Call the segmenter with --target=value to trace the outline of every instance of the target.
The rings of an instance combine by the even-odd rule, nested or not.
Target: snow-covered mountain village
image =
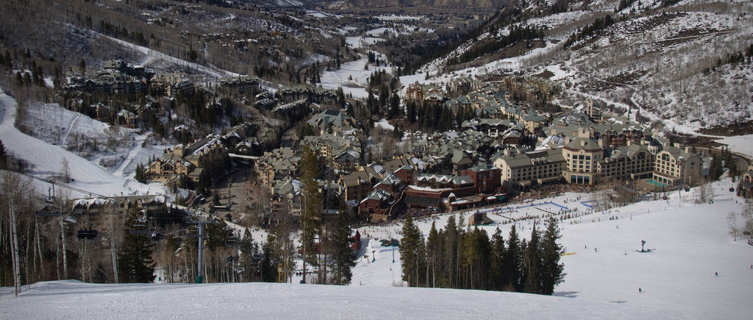
[[[7,0],[0,4],[0,244],[0,319],[267,319],[561,319],[748,319],[753,312],[753,157],[753,3],[740,0],[497,0],[493,1],[229,0]]]

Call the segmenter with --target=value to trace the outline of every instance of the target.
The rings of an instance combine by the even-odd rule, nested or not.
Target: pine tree
[[[352,276],[351,268],[355,265],[355,256],[350,246],[351,233],[350,222],[350,217],[346,207],[342,201],[341,207],[341,211],[336,222],[335,229],[333,233],[333,241],[334,250],[333,254],[334,266],[334,277],[333,282],[336,284],[349,284]]]
[[[482,289],[486,290],[491,289],[489,278],[491,259],[491,246],[489,238],[485,230],[474,229],[475,248],[476,256],[474,259],[474,267],[473,269],[471,287],[475,289]]]
[[[427,277],[428,277],[428,273],[426,257],[426,248],[424,238],[419,229],[414,225],[414,234],[418,240],[417,240],[416,244],[417,244],[415,252],[416,266],[416,282],[415,286],[428,286]]]
[[[122,245],[118,253],[118,277],[120,282],[127,283],[153,282],[154,277],[153,273],[154,269],[154,264],[152,258],[153,245],[147,236],[135,233],[134,230],[129,230],[126,234]],[[136,213],[134,210],[126,221],[126,229],[130,229],[136,222]]]
[[[2,144],[2,140],[0,140],[0,169],[6,169],[7,167],[7,156],[5,148],[3,142]]]
[[[415,104],[413,101],[407,103],[407,118],[410,123],[415,123],[416,121],[417,114],[415,113],[417,112]]]
[[[253,239],[250,233],[246,230],[243,240],[240,241],[240,245],[241,259],[240,263],[242,267],[244,277],[243,275],[242,280],[245,281],[259,281],[258,275],[259,271],[257,263],[261,261],[256,261],[259,254],[257,244],[253,242]]]
[[[463,248],[461,252],[462,256],[463,278],[464,278],[462,288],[467,288],[465,289],[473,288],[472,283],[472,279],[476,262],[476,258],[478,255],[476,243],[476,239],[477,233],[472,231],[467,233],[463,240],[461,244]]]
[[[315,180],[320,175],[319,162],[314,153],[308,146],[304,147],[300,170],[302,179],[303,189],[303,198],[302,227],[303,265],[303,280],[306,281],[306,264],[317,265],[317,251],[315,241],[316,236],[320,233],[321,229],[322,196],[318,185]]]
[[[273,258],[275,253],[273,247],[275,241],[275,237],[272,232],[267,235],[267,240],[263,247],[263,255],[260,268],[261,274],[261,280],[265,282],[277,282],[277,264],[276,259]]]
[[[541,293],[551,295],[553,292],[555,286],[563,281],[565,276],[564,269],[564,265],[560,261],[560,257],[563,251],[561,245],[557,242],[561,237],[557,221],[554,217],[550,217],[547,228],[543,236],[542,243],[542,263],[541,278],[542,288]]]
[[[146,183],[146,171],[143,165],[139,163],[136,168],[135,173],[135,177],[134,177],[138,182],[142,183]]]
[[[520,242],[520,246],[519,250],[520,256],[519,273],[520,277],[518,282],[519,284],[516,289],[517,292],[525,292],[526,286],[527,277],[526,270],[526,254],[528,247],[528,243],[524,237]]]
[[[440,233],[437,230],[434,222],[432,222],[432,226],[427,239],[427,244],[426,248],[427,256],[427,262],[429,270],[427,278],[428,286],[432,287],[436,287],[437,283],[437,269],[442,260],[441,241],[442,241]]]
[[[539,233],[536,229],[536,224],[533,225],[530,241],[528,242],[524,257],[525,275],[525,281],[523,291],[529,293],[541,293],[540,273],[541,263]]]
[[[492,290],[503,290],[503,285],[505,282],[504,271],[504,262],[503,258],[505,254],[505,245],[503,237],[499,228],[498,227],[492,237],[491,244],[491,255],[490,278],[490,285]]]
[[[458,230],[456,224],[454,215],[450,216],[445,230],[444,245],[445,253],[444,255],[446,260],[443,263],[447,270],[442,279],[443,287],[455,288],[457,275],[458,255],[457,256],[459,238],[458,235]]]
[[[419,274],[419,263],[418,254],[421,238],[417,228],[413,222],[412,216],[409,213],[406,217],[402,230],[403,236],[400,243],[400,254],[402,262],[402,279],[408,282],[409,286],[417,286],[419,279],[417,275]]]
[[[402,116],[402,110],[400,106],[400,98],[398,94],[392,94],[389,100],[390,109],[389,110],[389,118],[392,119]]]
[[[507,244],[507,249],[504,256],[503,273],[506,277],[505,281],[503,285],[504,290],[511,291],[520,291],[521,287],[521,262],[520,243],[517,234],[515,225],[513,225],[509,234]]]

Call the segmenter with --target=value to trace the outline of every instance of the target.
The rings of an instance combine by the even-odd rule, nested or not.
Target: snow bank
[[[379,121],[374,123],[374,126],[375,128],[379,128],[385,130],[393,131],[395,128],[394,126],[389,123],[386,119],[382,119]]]

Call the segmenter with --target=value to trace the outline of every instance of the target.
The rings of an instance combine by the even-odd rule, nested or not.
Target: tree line
[[[602,30],[610,26],[616,22],[610,15],[607,15],[603,18],[597,18],[593,23],[588,25],[581,30],[569,36],[564,45],[567,48],[571,47],[574,43],[578,41],[586,38],[596,34]]]
[[[437,229],[433,222],[426,241],[409,214],[403,226],[403,235],[400,245],[400,254],[402,261],[402,278],[409,286],[510,291],[552,295],[555,286],[564,280],[564,265],[559,261],[564,248],[558,243],[561,237],[556,218],[548,219],[545,232],[540,232],[535,223],[529,240],[520,239],[514,224],[506,240],[498,227],[490,238],[483,229],[464,227],[462,221],[456,223],[454,216],[450,216],[445,230]]]
[[[524,26],[512,25],[509,34],[497,39],[492,38],[491,40],[483,41],[474,46],[459,56],[448,59],[447,64],[450,65],[465,63],[487,54],[493,53],[512,44],[522,41],[540,38],[544,37],[544,29],[536,26]]]
[[[461,127],[462,123],[467,120],[475,118],[476,114],[470,106],[461,106],[454,109],[444,104],[418,104],[409,100],[406,104],[406,109],[407,113],[406,117],[408,122],[412,124],[416,124],[420,129],[431,131],[444,131]]]

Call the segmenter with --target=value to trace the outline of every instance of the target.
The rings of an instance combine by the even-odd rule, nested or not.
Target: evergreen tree
[[[135,178],[138,182],[142,183],[146,183],[147,178],[146,171],[146,170],[143,165],[139,163],[136,168],[135,173]]]
[[[240,264],[242,266],[243,274],[242,281],[259,281],[259,265],[256,264],[262,262],[255,260],[258,258],[259,254],[257,245],[253,241],[251,234],[246,230],[244,238],[240,242],[241,257]]]
[[[443,261],[442,256],[441,235],[437,230],[434,222],[432,222],[432,226],[427,239],[427,244],[426,248],[427,256],[427,262],[429,270],[427,278],[428,286],[432,287],[436,287],[437,283],[437,269],[439,264]]]
[[[504,290],[509,291],[520,291],[521,287],[521,262],[520,243],[517,234],[515,225],[513,225],[509,234],[507,242],[507,249],[503,258],[504,263],[503,266],[503,273],[505,276],[505,281],[503,285]]]
[[[458,254],[457,256],[459,238],[454,215],[450,216],[444,233],[445,235],[444,240],[445,258],[444,265],[447,270],[442,279],[443,287],[456,288],[456,283],[458,260]]]
[[[417,286],[419,282],[418,276],[419,272],[420,264],[418,256],[420,243],[422,241],[420,233],[413,222],[412,216],[409,213],[406,217],[402,230],[403,236],[401,240],[399,249],[402,262],[402,279],[408,282],[409,286]]]
[[[338,87],[337,92],[336,90],[337,102],[340,107],[345,107],[345,95],[343,90],[342,87]],[[339,68],[339,59],[338,61],[338,70]]]
[[[7,156],[5,148],[3,142],[2,144],[2,140],[0,140],[0,169],[7,169]]]
[[[553,292],[555,286],[563,281],[565,276],[564,269],[564,265],[559,261],[563,250],[558,241],[561,237],[556,218],[550,217],[547,228],[543,236],[542,243],[542,257],[541,282],[542,286],[541,293],[551,295]]]
[[[525,271],[524,269],[525,275],[524,292],[531,293],[541,293],[540,275],[541,263],[539,233],[536,229],[536,226],[534,222],[530,240],[527,246],[524,259]]]
[[[349,284],[352,276],[351,268],[355,265],[355,256],[350,246],[351,233],[350,222],[350,216],[343,201],[341,204],[341,211],[336,222],[335,229],[333,233],[332,241],[334,248],[333,256],[334,264],[334,276],[333,280],[335,284]]]
[[[428,267],[426,257],[426,248],[424,239],[423,235],[417,227],[414,228],[414,233],[418,239],[415,253],[416,265],[416,286],[427,286],[429,285],[427,280],[428,276]]]
[[[489,238],[486,231],[475,228],[472,234],[472,242],[474,255],[471,261],[470,280],[470,287],[473,289],[482,289],[486,290],[490,289],[489,280],[489,275],[491,260],[491,248]]]
[[[415,104],[412,101],[407,103],[407,118],[410,123],[415,123],[416,121],[417,114],[415,113],[417,112]]]
[[[153,245],[150,238],[144,235],[133,232],[132,226],[136,223],[136,212],[132,211],[126,221],[126,227],[127,231],[123,243],[120,248],[118,254],[118,277],[120,282],[127,283],[145,283],[152,282],[154,278],[153,272],[154,270],[154,264],[152,257]]]
[[[400,99],[399,95],[395,93],[396,94],[392,94],[389,100],[390,107],[389,112],[389,118],[393,119],[402,116],[402,110],[400,106]]]
[[[717,180],[723,173],[722,156],[713,155],[712,161],[709,172],[709,175],[712,180]]]
[[[491,255],[490,278],[490,285],[492,290],[503,290],[503,285],[505,282],[504,271],[504,262],[503,258],[505,254],[505,245],[503,237],[499,228],[498,227],[492,237],[491,244]]]
[[[263,247],[263,255],[260,267],[261,275],[261,280],[265,282],[277,282],[277,263],[275,258],[274,260],[274,254],[275,254],[273,246],[275,241],[275,237],[272,232],[267,235],[267,240]]]
[[[525,285],[527,280],[526,267],[526,258],[525,256],[528,248],[528,244],[526,240],[521,238],[519,251],[520,255],[519,260],[520,264],[519,265],[519,273],[520,277],[518,281],[518,285],[516,289],[517,292],[525,292]]]
[[[306,264],[317,265],[317,250],[315,242],[316,235],[320,234],[321,228],[322,196],[318,185],[315,180],[320,175],[319,162],[314,153],[307,145],[304,149],[300,167],[303,189],[303,210],[301,218],[302,226],[303,266],[303,280],[306,281]]]

